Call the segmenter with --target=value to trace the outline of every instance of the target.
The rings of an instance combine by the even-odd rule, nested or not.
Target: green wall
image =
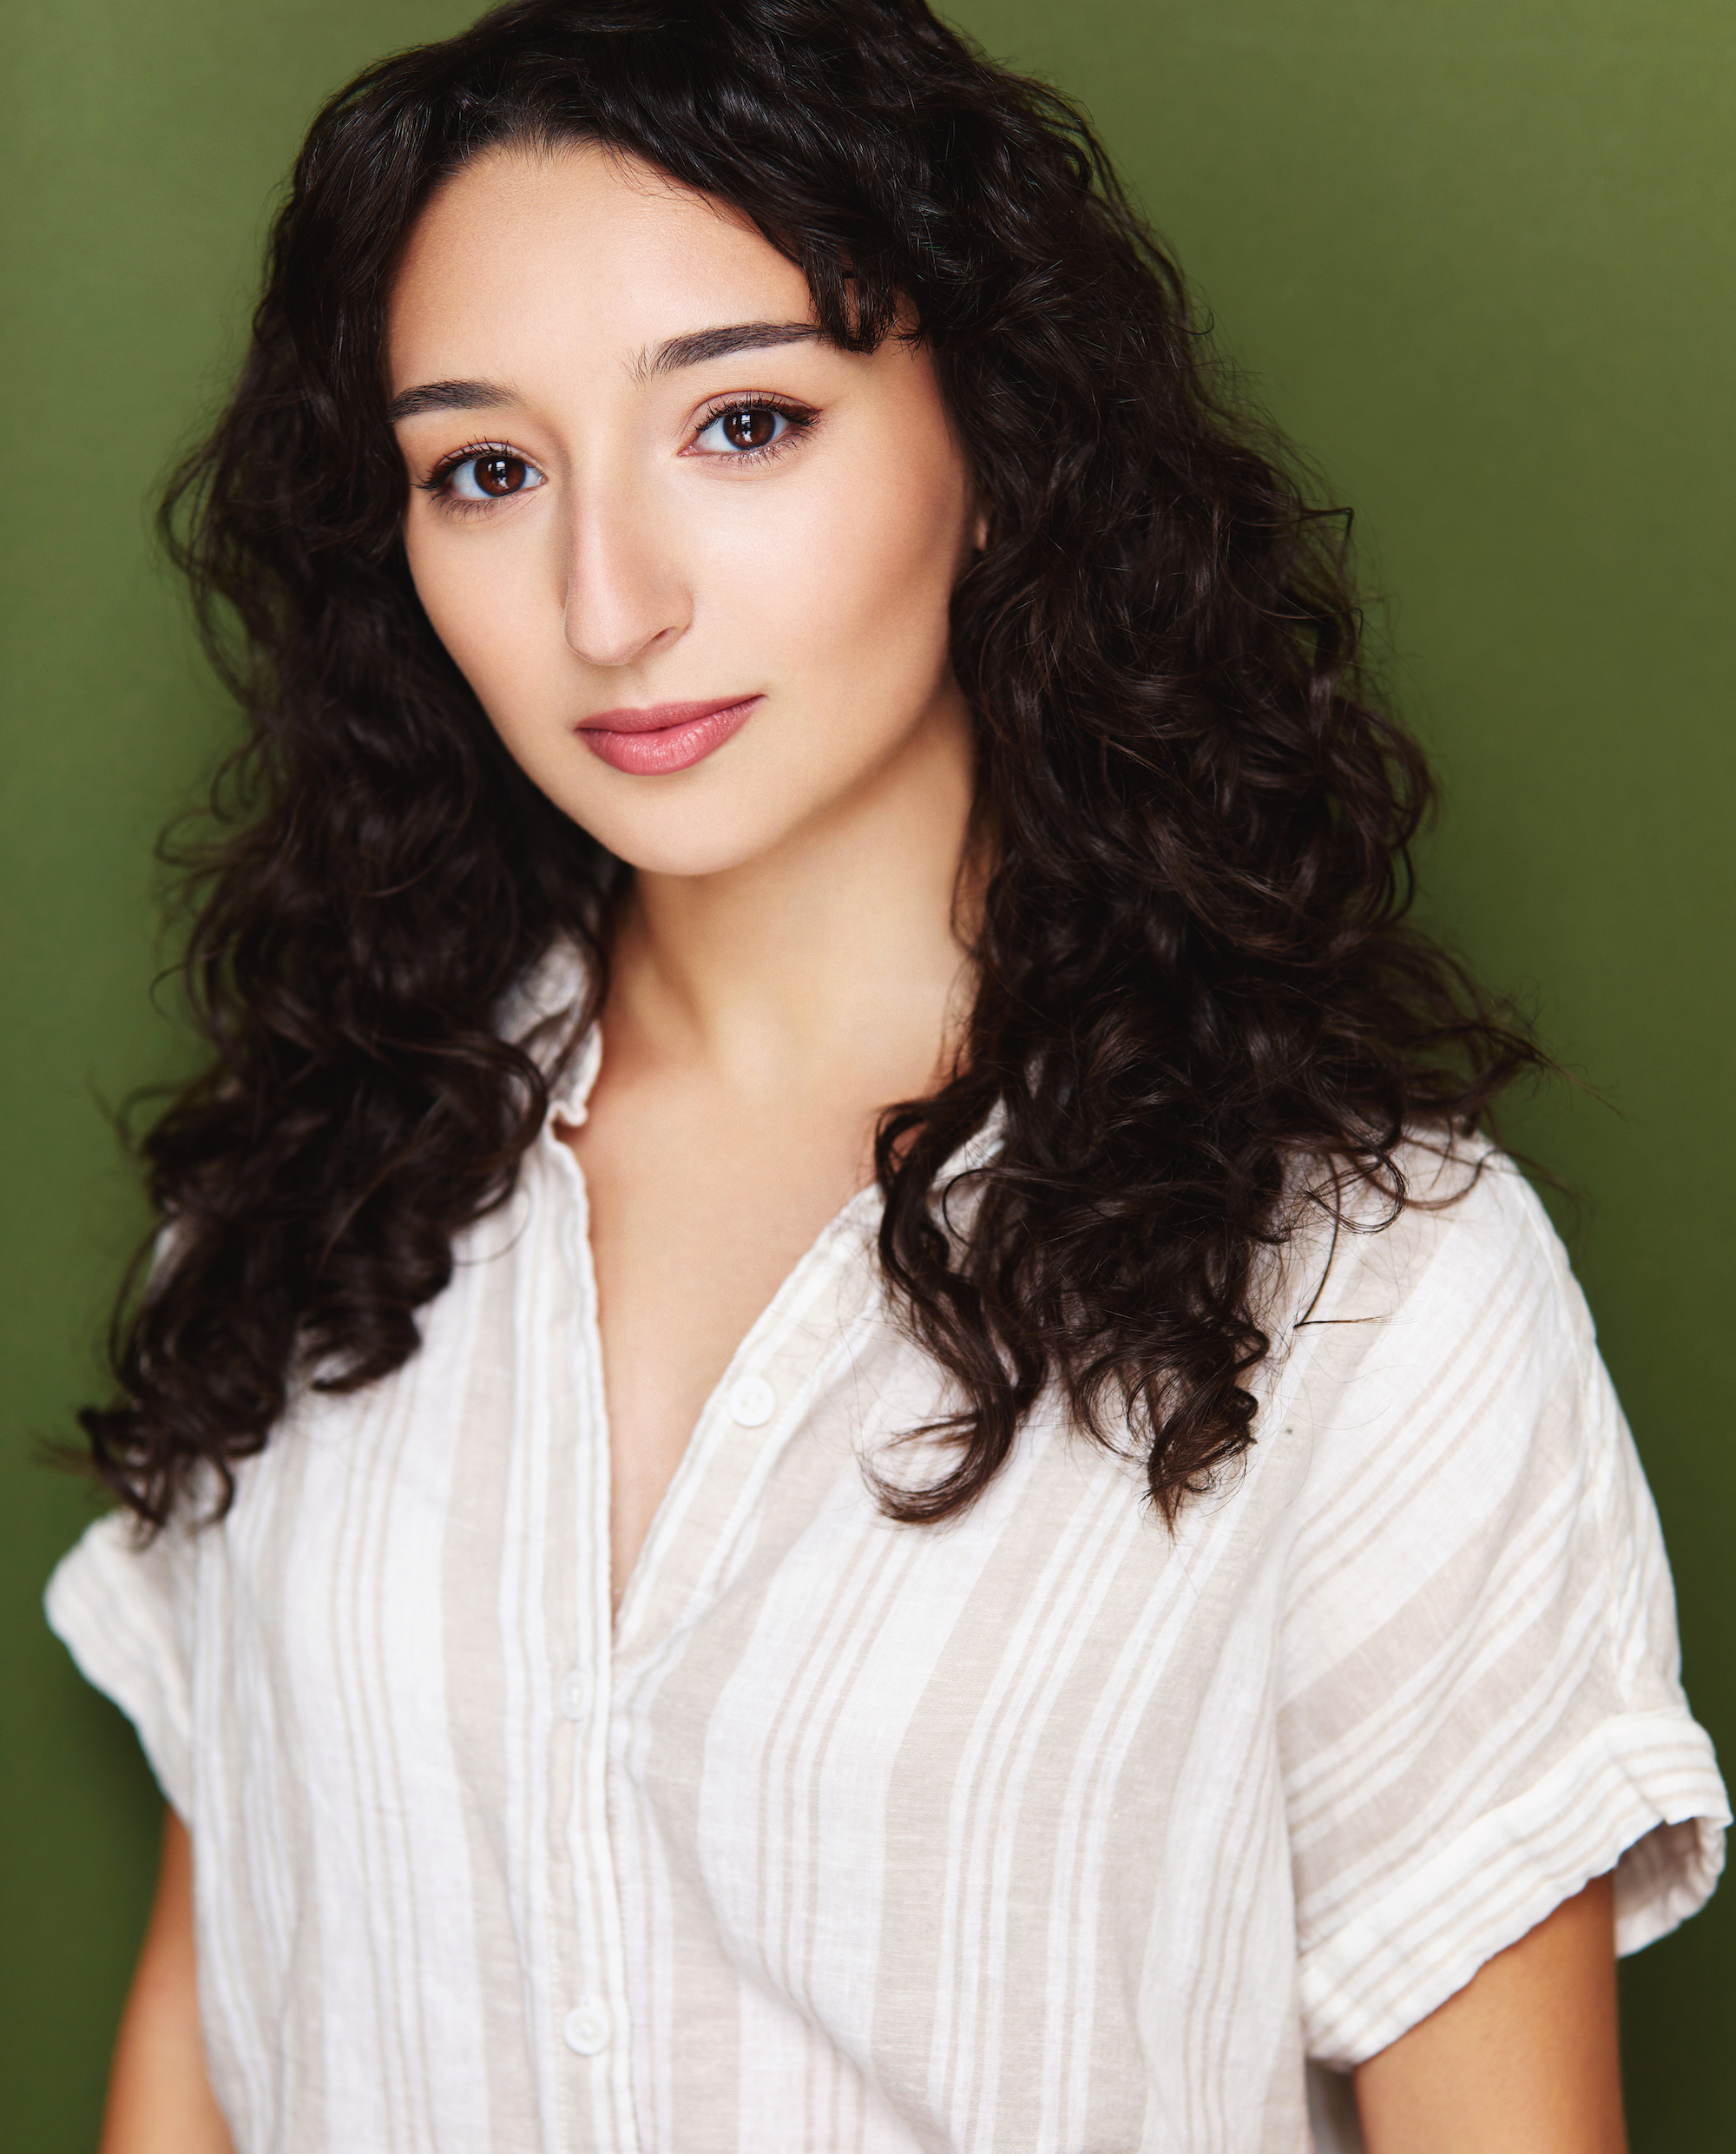
[[[1723,959],[1732,915],[1736,605],[1729,592],[1736,458],[1731,358],[1736,302],[1736,13],[1706,0],[974,0],[957,16],[990,47],[1081,94],[1205,293],[1258,395],[1351,502],[1400,695],[1439,759],[1449,806],[1425,860],[1430,917],[1538,1018],[1555,1050],[1601,1097],[1558,1088],[1527,1110],[1522,1139],[1583,1194],[1574,1245],[1658,1493],[1676,1565],[1692,1694],[1715,1736],[1736,1735],[1729,1444],[1720,1340],[1736,1289],[1727,1208],[1735,1149],[1724,1098],[1736,1069]],[[195,788],[225,730],[148,542],[146,497],[215,396],[235,349],[268,201],[314,102],[375,52],[457,26],[470,9],[417,0],[21,0],[9,12],[8,122],[1,142],[9,502],[0,527],[5,789],[0,871],[4,1055],[0,1551],[0,2107],[7,2144],[63,2154],[91,2144],[107,2045],[148,1891],[156,1807],[125,1724],[81,1684],[35,1613],[42,1580],[91,1503],[35,1456],[96,1383],[95,1343],[112,1276],[140,1222],[104,1112],[137,1083],[174,1071],[175,1034],[154,1011],[153,831]],[[1736,1903],[1717,1906],[1624,1972],[1634,2143],[1645,2154],[1736,2146]]]

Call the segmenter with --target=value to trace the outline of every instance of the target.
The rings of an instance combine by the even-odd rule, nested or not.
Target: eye
[[[523,457],[503,446],[491,445],[464,451],[438,468],[428,483],[428,490],[454,501],[474,504],[503,499],[538,488],[545,483],[543,475]]]
[[[728,405],[714,412],[694,438],[693,447],[704,451],[734,458],[769,451],[793,432],[803,431],[810,422],[809,415],[762,400]]]

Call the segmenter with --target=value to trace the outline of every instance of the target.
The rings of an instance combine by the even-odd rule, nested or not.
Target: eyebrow
[[[638,354],[630,371],[641,384],[685,367],[727,357],[741,352],[821,339],[823,333],[813,323],[751,322],[710,328],[677,336]],[[445,380],[414,385],[398,393],[388,405],[387,416],[391,423],[431,412],[500,408],[516,400],[504,386],[479,380]]]
[[[392,399],[387,408],[388,420],[393,422],[427,412],[495,408],[515,401],[505,388],[482,381],[449,380],[421,385],[406,389]]]
[[[822,331],[811,322],[750,322],[698,331],[668,339],[654,350],[640,353],[633,370],[637,379],[644,382],[689,366],[724,358],[745,351],[821,339]]]

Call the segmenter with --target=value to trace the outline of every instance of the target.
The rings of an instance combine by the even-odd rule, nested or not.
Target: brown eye
[[[504,498],[527,491],[543,484],[542,475],[527,460],[506,450],[490,450],[470,454],[449,471],[444,489],[456,499],[471,502]]]
[[[777,414],[764,407],[745,407],[723,415],[722,432],[732,446],[740,449],[754,449],[769,445],[777,435]]]
[[[526,467],[522,459],[510,457],[492,457],[476,460],[475,468],[477,484],[483,492],[495,497],[503,496],[519,491],[526,474]]]
[[[727,455],[765,450],[779,443],[799,421],[789,412],[772,405],[746,405],[727,408],[717,413],[702,429],[694,445],[711,452]]]

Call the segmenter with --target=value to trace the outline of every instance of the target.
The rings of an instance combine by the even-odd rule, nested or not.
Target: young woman
[[[99,1472],[124,1499],[57,1571],[49,1612],[88,1673],[134,1716],[171,1806],[160,1896],[120,2038],[106,2150],[761,2154],[1296,2150],[1355,2142],[1408,2153],[1619,2149],[1612,1960],[1673,1927],[1712,1889],[1726,1813],[1711,1755],[1677,1688],[1670,1590],[1653,1512],[1560,1248],[1522,1181],[1477,1130],[1529,1051],[1404,919],[1404,853],[1426,790],[1417,748],[1366,702],[1333,533],[1220,400],[1182,288],[1065,105],[978,59],[912,0],[527,0],[365,74],[319,116],[296,170],[240,385],[171,504],[213,640],[249,716],[187,965],[212,1060],[149,1139],[162,1233],[120,1346],[120,1403],[86,1417]]]

